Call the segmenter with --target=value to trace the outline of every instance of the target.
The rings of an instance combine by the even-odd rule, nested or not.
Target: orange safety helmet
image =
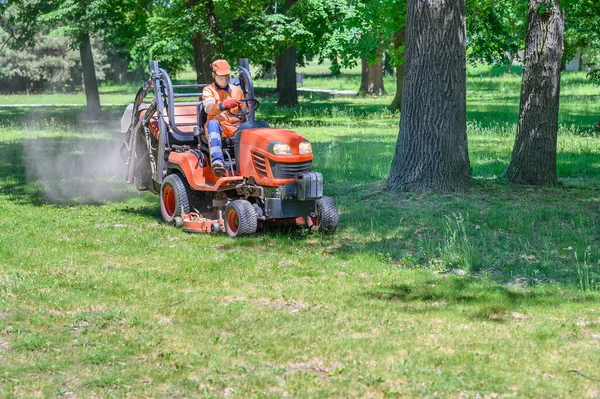
[[[219,59],[214,61],[211,65],[213,74],[218,76],[229,75],[231,74],[229,63],[228,64],[227,60],[221,59]]]

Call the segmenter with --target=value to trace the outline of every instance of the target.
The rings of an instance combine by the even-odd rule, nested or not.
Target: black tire
[[[241,235],[246,235],[255,233],[257,229],[257,217],[256,212],[251,203],[245,200],[236,200],[229,203],[226,208],[224,220],[225,229],[228,235],[233,238],[237,237]]]
[[[190,213],[190,200],[189,202],[190,190],[189,185],[185,179],[179,174],[171,174],[164,179],[162,184],[160,193],[161,213],[163,220],[167,223],[175,223],[176,218],[180,218],[183,213]]]
[[[311,216],[307,217],[307,225],[310,230],[316,232],[333,233],[337,226],[339,219],[337,208],[334,201],[331,197],[322,197],[316,201],[316,217]]]

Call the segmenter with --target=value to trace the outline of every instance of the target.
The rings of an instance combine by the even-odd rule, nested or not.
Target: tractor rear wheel
[[[160,193],[161,213],[163,220],[167,223],[175,223],[176,219],[181,217],[182,213],[190,213],[190,201],[189,203],[190,190],[188,182],[179,174],[171,174],[164,179],[162,184]]]
[[[339,218],[337,208],[332,198],[324,196],[316,201],[316,216],[311,216],[307,217],[307,224],[310,231],[330,233],[334,232],[337,226]]]
[[[256,232],[257,228],[257,217],[255,209],[249,201],[243,200],[235,200],[228,204],[225,211],[225,219],[224,221],[225,229],[228,235],[233,238],[243,235],[252,234]]]

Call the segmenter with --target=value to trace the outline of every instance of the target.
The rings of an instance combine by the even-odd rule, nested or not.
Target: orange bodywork
[[[299,144],[305,140],[302,136],[295,132],[283,129],[261,128],[245,130],[242,136],[240,147],[239,166],[240,174],[245,177],[253,177],[258,185],[276,187],[289,182],[293,182],[295,178],[277,179],[274,177],[269,161],[283,164],[290,163],[299,163],[312,161],[314,154],[299,154]],[[292,150],[292,154],[286,155],[277,155],[267,151],[269,144],[277,142],[290,144]]]
[[[243,181],[243,177],[239,176],[230,176],[217,179],[217,178],[212,171],[210,166],[201,167],[197,157],[189,151],[180,153],[176,152],[170,152],[168,160],[170,164],[178,165],[178,167],[184,174],[191,187],[195,190],[210,191],[218,191],[223,187],[234,183]]]
[[[202,168],[196,156],[190,152],[170,152],[168,160],[170,165],[176,165],[185,175],[191,187],[196,190],[209,191],[217,191],[233,183],[242,182],[244,178],[253,178],[257,185],[276,187],[294,181],[293,177],[275,179],[270,162],[282,164],[310,162],[313,158],[313,154],[299,154],[299,143],[306,140],[300,135],[290,130],[265,128],[245,129],[240,142],[239,167],[239,175],[225,177],[217,179],[208,164]],[[288,143],[292,149],[292,154],[286,155],[276,155],[266,150],[270,143]]]
[[[275,187],[294,181],[294,177],[284,178],[275,178],[270,163],[285,164],[293,164],[309,162],[313,160],[313,154],[299,154],[299,144],[306,140],[296,132],[284,129],[262,128],[245,129],[241,137],[238,164],[239,173],[234,176],[229,173],[227,177],[217,179],[208,164],[202,167],[194,154],[188,151],[184,152],[169,152],[168,161],[171,166],[175,165],[185,176],[190,185],[194,190],[211,191],[218,191],[234,183],[242,182],[244,178],[253,178],[257,185]],[[175,116],[178,124],[191,123],[197,121],[197,105],[175,107]],[[269,145],[273,143],[288,143],[292,150],[292,154],[278,155],[268,151]],[[152,116],[149,126],[150,131],[158,140],[159,136],[158,120],[156,116]],[[193,127],[185,126],[182,130],[193,132]],[[140,119],[146,111],[140,110]],[[165,114],[165,121],[168,122],[168,116]]]

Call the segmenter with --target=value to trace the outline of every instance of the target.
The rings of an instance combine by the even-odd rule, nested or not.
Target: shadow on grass
[[[117,151],[120,141],[116,139],[71,137],[47,137],[6,142],[0,142],[0,192],[16,202],[38,205],[45,204],[71,205],[78,204],[103,204],[108,202],[121,201],[136,194],[131,189],[124,181],[124,164]]]
[[[419,313],[446,312],[449,308],[461,306],[468,317],[476,320],[497,322],[501,323],[516,318],[523,318],[527,316],[512,313],[535,306],[554,307],[559,307],[569,303],[596,303],[598,298],[597,294],[584,294],[576,291],[568,293],[555,289],[535,290],[523,289],[519,287],[502,285],[468,276],[453,276],[449,275],[409,284],[390,285],[381,289],[371,290],[364,294],[367,298],[395,302],[403,305],[401,310],[412,313]]]

